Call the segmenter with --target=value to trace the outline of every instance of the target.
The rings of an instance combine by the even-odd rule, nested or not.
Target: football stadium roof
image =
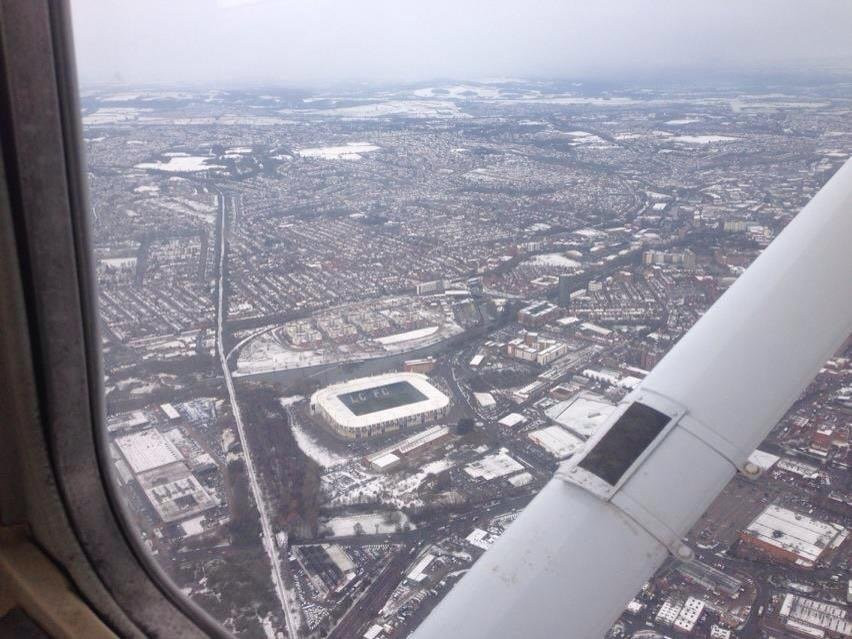
[[[318,391],[311,397],[311,403],[320,407],[327,417],[343,427],[354,429],[365,429],[371,426],[428,412],[441,410],[449,405],[449,398],[430,383],[426,375],[410,372],[395,372],[374,376],[360,378],[329,386]]]

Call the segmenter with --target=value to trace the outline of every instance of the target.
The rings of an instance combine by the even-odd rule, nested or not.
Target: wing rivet
[[[754,478],[760,475],[762,470],[760,466],[753,462],[749,461],[744,464],[741,470],[743,474],[750,478]]]
[[[676,554],[677,558],[685,561],[690,560],[694,557],[694,550],[685,544],[682,544],[677,547]]]

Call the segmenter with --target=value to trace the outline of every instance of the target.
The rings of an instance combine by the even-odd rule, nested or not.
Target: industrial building
[[[366,457],[365,461],[371,469],[380,472],[385,472],[394,469],[404,460],[420,455],[441,445],[452,437],[449,426],[443,425],[436,425],[415,434],[393,445],[378,451]]]
[[[602,396],[588,391],[581,391],[572,398],[554,405],[545,411],[547,416],[562,427],[566,428],[580,437],[587,438],[594,434],[604,423],[617,406]]]
[[[676,570],[689,580],[713,592],[720,593],[732,598],[737,597],[743,586],[742,581],[698,560],[685,561],[677,562]]]
[[[409,572],[406,577],[407,579],[416,584],[423,582],[427,578],[428,574],[427,571],[431,564],[435,561],[436,557],[434,554],[426,553]]]
[[[522,415],[518,413],[509,413],[499,420],[498,423],[502,426],[513,428],[524,424],[528,419]]]
[[[150,428],[116,438],[115,445],[138,483],[148,501],[157,513],[163,523],[171,523],[197,515],[218,505],[218,500],[209,493],[189,470],[186,459],[171,440],[154,428]]]
[[[822,522],[775,505],[769,505],[758,515],[746,529],[740,532],[740,539],[747,545],[778,560],[785,561],[805,567],[812,567],[828,553],[838,548],[848,537],[848,530],[838,524]]]
[[[423,374],[429,374],[435,366],[436,362],[434,357],[418,358],[404,361],[404,371]]]
[[[397,372],[370,377],[360,378],[329,386],[314,393],[310,400],[310,410],[321,417],[339,435],[348,439],[361,439],[380,435],[436,420],[446,414],[450,401],[446,395],[430,384],[426,375],[408,372]]]
[[[846,608],[842,606],[814,600],[791,594],[786,594],[779,611],[779,616],[787,630],[798,636],[823,638],[827,637],[840,639],[852,637],[852,622],[847,617]]]
[[[583,440],[559,426],[554,425],[529,432],[528,437],[547,452],[558,460],[566,459],[582,448],[584,444]]]
[[[524,470],[524,466],[508,454],[507,449],[502,449],[497,453],[489,455],[469,464],[464,468],[464,472],[474,479],[482,479],[486,481],[514,474]]]

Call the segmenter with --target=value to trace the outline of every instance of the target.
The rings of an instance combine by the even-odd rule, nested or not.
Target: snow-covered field
[[[671,138],[672,140],[690,144],[705,144],[719,142],[733,141],[737,139],[736,137],[719,135],[699,135],[697,136],[685,135],[683,136],[676,136]]]
[[[158,208],[166,210],[178,215],[183,215],[195,218],[209,224],[213,224],[215,220],[216,210],[214,203],[195,200],[179,197],[157,197],[152,204]]]
[[[604,235],[601,231],[595,229],[589,228],[585,228],[574,231],[575,234],[587,238],[595,239]]]
[[[152,109],[142,109],[130,107],[111,107],[109,108],[101,108],[93,113],[88,114],[83,117],[83,123],[88,126],[95,125],[113,124],[137,120],[142,112],[150,112]]]
[[[104,258],[99,261],[100,263],[112,268],[131,268],[136,265],[137,257],[124,257],[122,258]]]
[[[389,521],[385,513],[377,513],[335,517],[321,523],[321,528],[327,528],[334,537],[356,535],[356,525],[360,524],[364,534],[382,534],[395,532],[398,525],[408,524],[412,529],[416,527],[411,524],[404,513],[396,510],[397,521]]]
[[[100,97],[100,102],[111,102],[150,101],[172,99],[189,99],[193,97],[193,94],[185,92],[163,91],[147,91],[142,93],[128,92],[120,92]]]
[[[291,429],[295,439],[300,449],[308,456],[320,465],[325,470],[346,464],[351,460],[351,458],[342,456],[326,447],[318,441],[300,424],[294,420],[291,425]],[[305,397],[300,395],[279,398],[279,403],[286,408],[292,405],[305,400]]]
[[[225,167],[220,165],[206,164],[211,158],[202,156],[172,155],[166,163],[161,161],[137,164],[134,168],[174,172],[192,172],[203,171],[213,169],[224,169]]]
[[[449,97],[459,99],[491,99],[502,97],[502,93],[499,88],[470,85],[451,85],[453,86],[431,87],[418,89],[413,92],[415,96],[428,98],[435,97]]]
[[[388,474],[368,472],[360,463],[353,462],[342,468],[331,470],[322,476],[323,492],[328,496],[330,505],[346,505],[378,501],[382,503],[399,507],[419,505],[423,502],[415,492],[429,476],[438,474],[454,466],[454,462],[446,459],[441,459],[422,465],[416,472],[409,474],[392,473]]]
[[[454,102],[445,100],[389,100],[382,102],[320,110],[312,112],[319,115],[340,116],[344,117],[361,118],[395,116],[422,118],[442,118],[471,117],[462,112]]]
[[[342,456],[332,451],[325,447],[315,439],[298,423],[293,423],[292,430],[295,439],[301,450],[324,469],[328,469],[348,463],[350,459]]]
[[[305,158],[318,158],[330,160],[357,160],[362,159],[362,154],[378,150],[381,147],[365,142],[355,142],[340,146],[335,146],[308,148],[295,151],[296,154]]]
[[[565,256],[559,253],[548,253],[534,256],[527,262],[538,265],[559,267],[568,268],[576,268],[580,266],[580,263]]]
[[[665,122],[665,124],[670,125],[684,125],[693,123],[697,123],[701,121],[700,119],[690,118],[684,118],[680,119],[676,119],[670,120]]]

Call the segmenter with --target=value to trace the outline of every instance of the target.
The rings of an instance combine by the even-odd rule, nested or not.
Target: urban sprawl
[[[852,82],[828,77],[806,83],[651,89],[518,80],[308,93],[287,89],[184,91],[103,87],[82,94],[109,429],[115,476],[146,545],[179,588],[239,637],[405,638],[502,533],[563,462],[578,453],[628,394],[848,158],[852,144]],[[832,357],[751,458],[764,472],[733,479],[684,541],[696,552],[693,561],[668,560],[625,607],[609,637],[851,638],[852,492],[848,463],[852,412],[852,340]]]

